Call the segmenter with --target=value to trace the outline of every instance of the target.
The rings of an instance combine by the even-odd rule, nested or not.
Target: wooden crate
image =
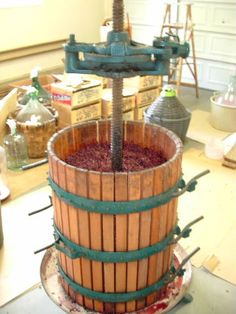
[[[149,105],[151,105],[158,96],[159,96],[160,92],[159,88],[153,88],[148,90],[140,91],[136,96],[136,107],[141,107]]]

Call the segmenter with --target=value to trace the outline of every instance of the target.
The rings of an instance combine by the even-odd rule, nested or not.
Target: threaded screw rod
[[[111,151],[112,167],[113,171],[122,171],[122,161],[123,139],[123,130],[122,115],[123,99],[122,95],[123,87],[123,78],[114,78],[112,86],[112,108],[111,131]],[[124,26],[124,9],[123,0],[113,0],[113,32],[123,32]]]
[[[123,83],[123,79],[121,78],[114,78],[113,80],[112,95],[112,108],[111,131],[111,149],[112,163],[112,167],[113,171],[121,171],[122,169],[122,160],[123,140],[123,136],[122,109],[123,101],[122,97]]]

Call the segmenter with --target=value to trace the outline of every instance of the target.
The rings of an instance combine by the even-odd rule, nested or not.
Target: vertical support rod
[[[122,115],[123,99],[122,95],[123,87],[123,78],[114,78],[112,86],[112,108],[111,131],[111,147],[112,167],[113,171],[122,171],[122,161],[123,139],[123,130]],[[124,28],[124,7],[123,0],[113,0],[113,32],[123,32]]]

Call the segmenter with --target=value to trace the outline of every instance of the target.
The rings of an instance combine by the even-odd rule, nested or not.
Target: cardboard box
[[[155,89],[151,89],[139,92],[136,96],[136,107],[141,107],[149,105],[151,105],[159,95],[160,93],[159,88],[153,88]]]
[[[139,91],[141,91],[157,87],[160,87],[162,84],[162,77],[160,76],[152,76],[149,75],[145,76],[138,76],[130,78],[125,78],[124,81],[124,87],[131,88],[135,88]]]
[[[86,105],[92,103],[100,101],[102,92],[102,88],[101,81],[97,80],[93,80],[91,81],[86,81],[77,87],[67,86],[62,82],[58,83],[54,83],[51,85],[52,101],[53,104],[62,104],[69,107],[71,109],[75,109]]]
[[[123,113],[123,120],[134,120],[134,109]]]
[[[143,120],[144,118],[144,114],[145,110],[150,106],[148,105],[146,106],[145,106],[137,108],[134,109],[134,119],[137,120]]]
[[[51,75],[39,75],[39,81],[42,86],[46,89],[50,91],[51,87],[51,84],[57,82],[57,79]],[[32,80],[29,78],[27,79],[21,80],[13,82],[12,82],[8,85],[11,87],[17,88],[21,88],[23,86],[30,86],[32,84]]]
[[[102,104],[102,118],[107,118],[111,116],[112,112],[112,91],[111,89],[107,89],[103,91]],[[124,92],[123,101],[123,106],[122,111],[125,112],[131,110],[135,108],[136,99],[134,94],[132,89],[132,91],[128,91]]]
[[[62,104],[53,104],[53,107],[57,110],[59,118],[58,119],[58,128],[62,128],[66,126],[83,122],[91,120],[100,119],[101,117],[101,101],[94,103],[75,109],[71,109],[69,106]]]
[[[81,75],[83,79],[91,81],[92,80],[96,80],[101,82],[102,88],[106,88],[107,84],[107,78],[93,74],[81,74]]]

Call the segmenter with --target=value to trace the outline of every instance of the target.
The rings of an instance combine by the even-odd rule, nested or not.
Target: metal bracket
[[[156,37],[153,42],[153,46],[149,46],[130,40],[127,32],[118,32],[112,31],[108,33],[107,42],[94,44],[81,43],[77,43],[74,34],[70,35],[68,43],[63,46],[66,54],[65,61],[65,71],[71,73],[97,74],[97,75],[106,77],[117,78],[131,77],[137,75],[168,75],[170,59],[181,57],[186,58],[189,54],[189,44],[186,42],[183,44],[178,43],[175,39],[171,41],[170,36],[160,37]]]

